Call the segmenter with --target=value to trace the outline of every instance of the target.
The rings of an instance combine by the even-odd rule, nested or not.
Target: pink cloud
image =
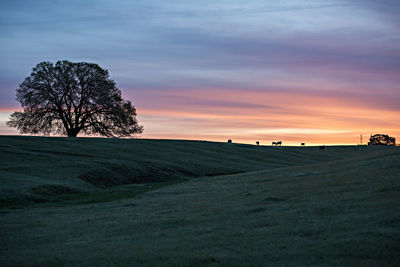
[[[153,99],[151,105],[138,105],[138,111],[146,128],[143,137],[152,138],[181,138],[223,141],[229,137],[234,138],[239,141],[251,143],[255,140],[265,140],[284,139],[292,143],[307,139],[309,143],[342,143],[355,144],[361,132],[366,135],[377,132],[381,132],[398,136],[400,135],[400,124],[396,119],[400,116],[400,111],[374,108],[361,101],[357,102],[352,98],[348,99],[344,97],[329,97],[300,93],[249,91],[218,89],[189,90],[149,91],[145,94],[136,98],[140,104],[140,97]],[[283,133],[282,129],[290,129]]]

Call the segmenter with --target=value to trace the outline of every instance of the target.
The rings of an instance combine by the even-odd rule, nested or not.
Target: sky
[[[5,123],[12,112],[21,109],[15,98],[16,90],[25,77],[29,76],[34,66],[43,61],[69,60],[75,62],[94,62],[107,69],[125,98],[131,100],[137,110],[139,123],[145,127],[139,138],[158,138],[224,141],[231,139],[235,142],[268,144],[281,140],[288,145],[311,144],[358,144],[362,133],[364,144],[372,133],[385,133],[400,139],[400,15],[400,1],[388,0],[377,1],[369,0],[257,0],[253,1],[215,0],[190,1],[176,0],[163,1],[159,0],[111,1],[100,0],[76,1],[39,0],[35,1],[1,0],[0,8],[0,134],[20,134],[16,129],[8,128]]]

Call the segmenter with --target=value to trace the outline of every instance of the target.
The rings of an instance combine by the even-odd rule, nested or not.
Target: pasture
[[[56,265],[105,266],[115,265],[130,266],[136,265],[155,266],[163,265],[186,266],[301,266],[307,265],[330,266],[398,266],[400,245],[400,148],[394,147],[327,146],[322,152],[318,147],[276,147],[194,141],[123,139],[16,137],[1,136],[0,141],[1,164],[0,169],[0,266],[52,266]]]

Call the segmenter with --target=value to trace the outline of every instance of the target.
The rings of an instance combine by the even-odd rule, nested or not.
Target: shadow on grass
[[[163,187],[182,182],[187,181],[186,179],[177,179],[172,181],[140,184],[133,184],[110,187],[93,191],[79,192],[71,192],[65,193],[58,192],[58,194],[49,194],[48,190],[44,190],[44,188],[35,188],[32,192],[32,194],[26,195],[24,197],[8,199],[9,200],[0,202],[0,209],[19,209],[29,207],[59,207],[80,205],[104,202],[109,202],[118,200],[134,198],[143,193],[158,189]]]

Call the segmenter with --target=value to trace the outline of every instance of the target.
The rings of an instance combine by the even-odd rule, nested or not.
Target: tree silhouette
[[[23,108],[23,112],[15,112],[11,115],[7,125],[19,129],[21,133],[61,134],[70,137],[76,137],[80,132],[89,135],[98,135],[110,137],[126,137],[143,131],[143,127],[138,124],[136,117],[136,110],[130,101],[122,99],[121,92],[116,86],[115,82],[109,78],[108,71],[95,64],[83,62],[77,63],[66,61],[59,61],[55,64],[48,62],[41,62],[34,68],[30,76],[26,78],[17,91],[17,99]]]
[[[394,146],[396,145],[396,141],[394,137],[391,137],[385,134],[376,134],[371,136],[369,140],[368,145],[381,145]]]

